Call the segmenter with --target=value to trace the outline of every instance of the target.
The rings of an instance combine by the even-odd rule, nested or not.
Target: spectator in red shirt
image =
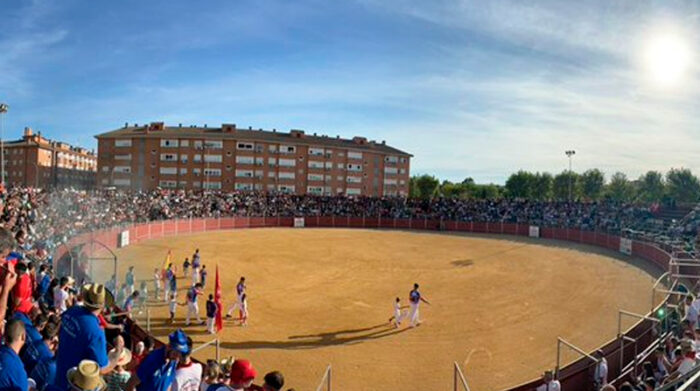
[[[18,275],[16,284],[13,290],[13,302],[15,311],[21,312],[28,315],[34,306],[32,298],[33,296],[33,289],[31,276],[28,274],[26,264],[20,262],[16,265],[15,269]]]

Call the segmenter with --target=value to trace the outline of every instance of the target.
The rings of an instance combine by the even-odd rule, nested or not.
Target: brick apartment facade
[[[97,166],[97,159],[94,152],[59,141],[55,141],[42,137],[41,133],[36,134],[29,128],[25,128],[23,137],[18,140],[4,142],[5,175],[7,184],[44,188],[56,187],[61,188],[68,188],[89,189],[95,186]]]
[[[98,135],[98,186],[146,190],[160,188],[276,191],[300,194],[338,194],[379,196],[408,194],[410,159],[412,155],[387,145],[358,137],[349,140],[336,137],[310,135],[300,130],[285,132],[241,129],[232,124],[225,124],[218,128],[201,127],[165,126],[161,121],[142,126],[128,126]]]

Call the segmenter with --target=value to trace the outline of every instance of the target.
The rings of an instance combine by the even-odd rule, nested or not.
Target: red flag
[[[216,331],[218,332],[223,329],[223,324],[222,311],[223,311],[221,298],[222,298],[220,281],[219,276],[218,262],[216,266],[215,286],[215,290],[214,299],[217,306],[217,310],[215,320]]]

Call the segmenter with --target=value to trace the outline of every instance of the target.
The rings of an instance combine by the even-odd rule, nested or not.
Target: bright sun
[[[690,66],[691,58],[691,53],[682,38],[673,34],[661,34],[652,38],[648,43],[645,53],[645,62],[651,77],[654,82],[664,86],[669,86],[679,83]]]

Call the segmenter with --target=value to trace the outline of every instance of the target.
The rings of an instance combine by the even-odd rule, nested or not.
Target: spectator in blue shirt
[[[56,359],[54,355],[58,342],[57,338],[59,327],[56,323],[48,323],[42,331],[43,344],[47,347],[50,353],[49,357],[41,358],[29,373],[29,377],[35,381],[37,385],[37,390],[43,390],[46,385],[54,383],[56,374]]]
[[[99,324],[98,316],[101,312],[105,301],[105,290],[103,285],[97,284],[91,284],[83,287],[82,294],[84,302],[84,306],[73,306],[64,313],[62,317],[59,339],[59,345],[56,357],[57,367],[55,386],[64,390],[68,388],[68,383],[65,375],[69,369],[77,366],[82,360],[91,360],[97,362],[101,369],[101,373],[105,374],[113,369],[117,362],[116,356],[113,360],[108,359],[105,333]]]
[[[5,330],[5,345],[0,348],[0,390],[17,391],[23,391],[28,390],[28,377],[21,360],[18,355],[25,342],[26,336],[25,325],[20,319],[12,319],[7,324]]]
[[[131,377],[126,387],[126,391],[168,391],[175,378],[176,368],[179,360],[182,355],[189,354],[190,350],[188,343],[186,334],[180,329],[169,335],[169,345],[165,347],[152,351],[141,363],[138,368],[137,373]]]

